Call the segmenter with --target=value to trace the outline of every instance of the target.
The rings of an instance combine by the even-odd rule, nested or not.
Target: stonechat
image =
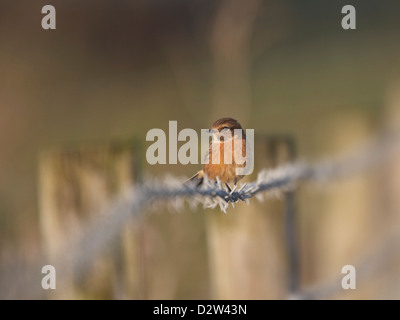
[[[230,118],[221,118],[214,122],[210,131],[213,135],[213,140],[210,144],[203,169],[198,172],[187,181],[199,186],[203,183],[205,174],[210,180],[217,181],[217,176],[223,184],[224,182],[230,191],[229,183],[233,183],[236,184],[244,176],[239,174],[237,168],[243,168],[246,164],[244,160],[243,163],[239,163],[238,159],[244,159],[246,156],[246,135],[240,124],[237,120]],[[227,154],[229,158],[225,158]]]

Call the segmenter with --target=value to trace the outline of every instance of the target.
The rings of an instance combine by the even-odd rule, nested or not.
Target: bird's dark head
[[[242,130],[242,128],[239,122],[236,120],[232,118],[223,118],[216,120],[213,124],[211,129],[214,130],[222,131],[223,130],[229,130],[233,132],[235,129],[239,129]]]

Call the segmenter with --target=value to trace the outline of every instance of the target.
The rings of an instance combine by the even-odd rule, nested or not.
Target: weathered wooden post
[[[101,214],[114,197],[128,189],[134,181],[136,160],[132,145],[103,144],[102,145],[50,151],[43,154],[40,159],[40,222],[44,247],[49,263],[55,263],[62,254],[66,242],[80,235],[82,227],[95,215]],[[72,269],[69,276],[62,275],[64,280],[48,297],[53,298],[73,299],[78,298],[140,298],[140,272],[138,258],[139,245],[136,232],[132,225],[127,225],[121,235],[120,246],[108,252],[93,263],[93,267],[81,284],[77,282]],[[56,270],[63,270],[63,266],[56,266]]]
[[[255,199],[250,199],[252,205],[238,204],[235,210],[229,209],[227,214],[215,210],[207,213],[207,224],[210,266],[211,279],[213,287],[213,297],[217,299],[277,299],[286,297],[288,284],[288,259],[284,231],[284,200],[271,198],[260,203]],[[285,137],[276,137],[268,138],[264,137],[255,138],[255,174],[262,168],[273,168],[288,161],[290,157],[290,148]],[[255,179],[255,175],[250,179]]]

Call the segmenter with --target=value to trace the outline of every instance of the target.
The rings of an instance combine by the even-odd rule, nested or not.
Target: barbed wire
[[[249,198],[256,197],[260,200],[265,196],[278,196],[288,191],[295,190],[302,182],[328,183],[334,180],[354,175],[384,164],[385,161],[391,159],[400,152],[400,139],[398,134],[386,134],[380,138],[341,158],[312,165],[302,162],[284,165],[276,168],[259,171],[256,181],[236,186],[231,190],[226,189],[219,180],[215,182],[206,178],[201,187],[189,184],[184,184],[182,179],[170,176],[162,180],[149,179],[142,183],[135,184],[125,194],[121,195],[93,221],[89,222],[83,229],[80,237],[72,239],[59,249],[60,254],[53,263],[62,267],[58,275],[68,274],[73,270],[74,276],[81,277],[87,272],[97,257],[110,245],[116,242],[117,236],[125,225],[133,218],[140,218],[147,208],[157,204],[166,202],[175,209],[181,209],[186,201],[193,209],[200,204],[207,208],[219,208],[226,213],[230,203],[233,207],[239,201],[249,202]],[[13,283],[15,292],[23,291],[27,292],[26,283],[20,282],[20,288],[15,288],[16,282]],[[317,293],[305,292],[303,297],[315,297]],[[0,289],[0,296],[5,294]],[[330,292],[329,285],[326,292]]]
[[[148,179],[144,183],[136,185],[107,209],[105,213],[83,232],[84,236],[79,243],[74,244],[69,251],[69,261],[65,264],[71,266],[78,274],[85,272],[90,264],[105,246],[114,239],[124,225],[132,218],[139,218],[146,208],[154,204],[167,202],[175,211],[183,208],[185,199],[193,209],[199,204],[207,208],[214,208],[219,206],[222,211],[226,212],[229,204],[235,205],[238,201],[247,201],[254,196],[262,200],[264,195],[275,197],[287,191],[293,190],[302,182],[328,183],[334,179],[344,178],[383,165],[385,161],[391,159],[400,153],[400,137],[396,134],[386,134],[380,138],[354,151],[350,154],[336,160],[326,161],[316,165],[300,163],[286,165],[273,169],[262,170],[259,174],[256,181],[242,185],[229,191],[223,187],[221,183],[206,179],[201,187],[183,183],[182,180],[170,176],[160,181]]]
[[[182,184],[182,181],[173,177],[168,177],[162,181],[150,181],[139,186],[149,200],[160,199],[170,199],[182,197],[186,197],[192,201],[194,196],[196,202],[202,202],[204,206],[214,208],[218,206],[226,213],[229,203],[233,205],[240,201],[248,202],[246,201],[255,196],[262,200],[262,193],[268,193],[277,196],[281,193],[294,190],[300,183],[308,181],[320,183],[328,182],[333,179],[338,179],[370,169],[382,164],[387,159],[392,158],[394,154],[400,152],[400,146],[399,137],[394,134],[387,134],[379,139],[362,147],[351,154],[335,160],[325,161],[319,164],[313,165],[302,162],[284,165],[273,169],[265,169],[260,171],[256,181],[235,186],[230,190],[224,187],[219,179],[215,182],[206,178],[202,185],[199,187],[189,184]]]

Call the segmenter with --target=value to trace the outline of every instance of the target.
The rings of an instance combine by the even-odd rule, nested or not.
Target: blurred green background
[[[341,29],[341,9],[348,1],[287,0],[215,1],[202,0],[68,1],[42,1],[0,0],[0,259],[4,262],[15,256],[28,256],[41,246],[38,197],[38,161],[40,152],[56,147],[133,139],[148,147],[145,138],[147,131],[153,128],[168,129],[168,120],[178,120],[178,128],[207,128],[217,117],[228,116],[238,119],[245,128],[254,128],[258,134],[290,134],[296,139],[299,158],[313,160],[337,154],[364,141],[386,125],[388,105],[400,76],[400,3],[395,1],[355,0],[350,3],[356,7],[357,30]],[[185,274],[172,291],[159,291],[156,279],[145,298],[212,298],[209,280],[208,262],[203,259],[206,251],[204,226],[199,227],[196,232],[176,233],[173,240],[167,230],[181,229],[195,230],[204,218],[187,210],[184,215],[156,216],[171,227],[157,232],[166,232],[166,249],[159,249],[172,260],[179,259],[186,270],[198,266]],[[143,171],[156,176],[169,172],[189,176],[200,166],[149,166],[144,163]],[[41,27],[41,7],[47,4],[55,5],[57,15],[57,29],[44,31]],[[299,198],[299,206],[303,209],[302,229],[310,236],[313,210],[309,197]],[[310,283],[326,275],[310,271],[303,280]],[[155,272],[155,277],[168,278],[168,267],[163,274]],[[184,252],[198,250],[199,256],[192,257]]]

